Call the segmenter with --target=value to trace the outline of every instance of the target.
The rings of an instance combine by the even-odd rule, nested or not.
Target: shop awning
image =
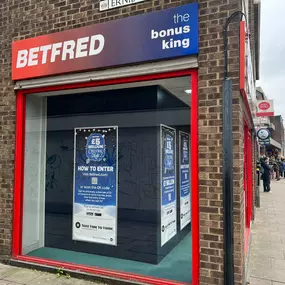
[[[18,90],[25,89],[45,87],[52,86],[68,84],[87,82],[105,80],[109,80],[117,78],[125,78],[135,76],[141,76],[149,74],[154,74],[182,70],[187,70],[198,67],[198,62],[196,56],[190,56],[171,60],[167,60],[136,65],[132,65],[114,68],[105,70],[101,70],[79,73],[75,73],[56,76],[33,79],[18,81],[16,83],[14,89]]]
[[[270,138],[270,145],[271,145],[281,150],[281,144],[274,140],[275,139]]]

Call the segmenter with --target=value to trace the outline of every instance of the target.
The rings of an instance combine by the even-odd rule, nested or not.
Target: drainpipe
[[[223,85],[223,198],[224,220],[224,285],[234,285],[234,230],[233,207],[233,149],[232,126],[232,80],[228,78],[228,27],[232,20],[238,16],[240,17],[240,22],[245,14],[240,11],[234,13],[227,19],[224,30],[224,51],[225,67]]]

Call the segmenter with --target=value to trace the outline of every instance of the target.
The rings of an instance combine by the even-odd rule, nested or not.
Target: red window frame
[[[25,123],[25,95],[33,93],[42,93],[46,92],[99,86],[137,82],[191,75],[192,86],[190,86],[192,90],[191,123],[191,152],[192,174],[192,285],[199,285],[200,255],[199,226],[199,208],[198,175],[198,69],[190,69],[192,70],[170,72],[166,73],[130,77],[125,78],[72,84],[48,87],[37,88],[26,90],[18,90],[16,96],[16,131],[15,154],[14,187],[14,207],[12,245],[12,258],[19,261],[64,268],[68,270],[79,270],[82,272],[108,277],[137,281],[154,285],[174,285],[183,283],[168,280],[111,270],[57,261],[41,258],[26,256],[22,255],[22,226],[23,208],[24,162]]]
[[[240,90],[243,100],[245,104],[244,117],[244,204],[244,215],[245,219],[244,238],[245,239],[244,250],[245,256],[248,252],[248,249],[250,237],[250,227],[252,219],[253,201],[253,188],[252,182],[253,178],[252,167],[252,136],[250,132],[251,131],[250,127],[252,124],[248,118],[251,118],[251,110],[247,96],[246,87],[246,52],[245,48],[246,46],[246,25],[245,21],[241,21],[240,24]]]
[[[252,137],[251,132],[247,124],[245,122],[244,129],[244,192],[245,214],[244,212],[245,218],[245,248],[244,246],[245,255],[247,254],[248,250],[249,243],[251,230],[252,212],[253,202],[253,183],[252,152]]]

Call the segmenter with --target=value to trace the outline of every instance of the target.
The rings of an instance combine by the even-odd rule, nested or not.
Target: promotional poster
[[[104,127],[82,128],[75,129],[75,140],[74,190],[73,219],[73,240],[106,244],[116,246],[117,244],[117,210],[118,188],[118,127],[114,126],[110,127]]]
[[[161,150],[161,247],[166,243],[173,237],[177,234],[177,221],[176,192],[176,130],[167,126],[161,125],[160,128]]]
[[[179,131],[179,150],[180,184],[180,231],[187,225],[191,222],[191,215],[190,180],[190,155],[189,151],[190,141],[190,135],[186,133]]]

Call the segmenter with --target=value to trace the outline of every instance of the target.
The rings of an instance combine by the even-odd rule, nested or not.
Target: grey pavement
[[[256,216],[252,232],[252,241],[250,250],[250,254],[248,278],[250,285],[285,285],[285,179],[281,179],[279,182],[273,181],[271,185],[272,193],[265,193],[264,194],[262,184],[260,188],[261,194],[260,200],[261,202],[261,207],[256,210]]]
[[[0,264],[0,285],[98,285],[102,285],[105,283],[101,283],[83,280],[77,279],[72,277],[68,278],[64,276],[58,277],[55,269],[55,274],[47,273],[39,271],[14,267],[2,264]]]

